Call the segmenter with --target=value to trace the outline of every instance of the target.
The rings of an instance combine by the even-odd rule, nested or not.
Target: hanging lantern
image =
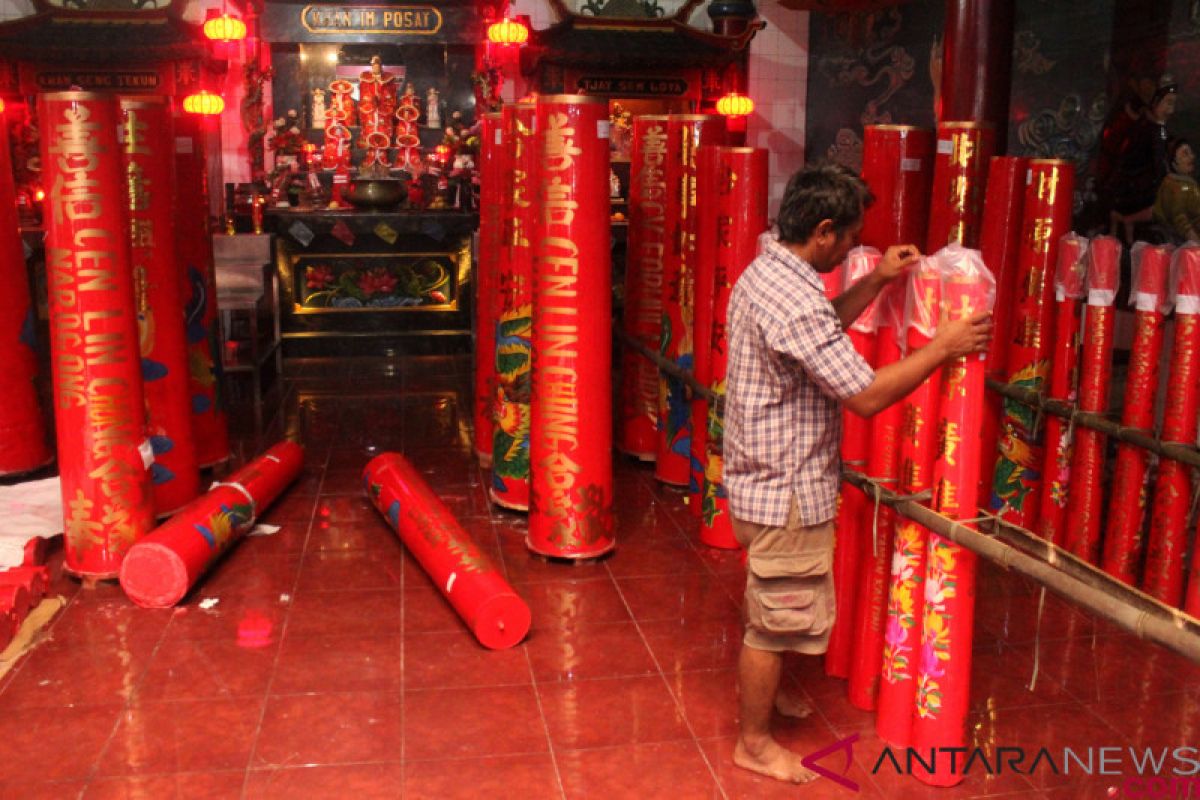
[[[716,106],[717,113],[727,117],[744,117],[753,112],[755,105],[752,99],[747,96],[737,92],[731,92],[718,99]]]
[[[200,115],[218,115],[223,112],[226,103],[221,96],[204,90],[187,96],[184,100],[183,107],[185,112]]]
[[[211,40],[224,42],[239,41],[245,38],[247,30],[245,23],[238,16],[225,13],[208,19],[203,26],[203,30],[206,37]]]
[[[505,18],[489,26],[487,34],[489,42],[499,45],[522,45],[528,40],[529,32],[524,24]]]

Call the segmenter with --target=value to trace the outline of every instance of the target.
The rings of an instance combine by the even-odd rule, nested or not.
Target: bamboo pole
[[[997,538],[972,530],[962,523],[950,520],[910,499],[903,499],[860,473],[843,469],[843,479],[874,495],[901,514],[922,524],[935,533],[995,563],[1029,577],[1084,609],[1101,617],[1146,640],[1156,643],[1200,664],[1200,622],[1111,577],[1067,552],[991,515],[986,517],[1009,533],[1020,530],[1027,538],[1021,538],[1021,543],[1039,552],[1041,558],[1022,551]]]

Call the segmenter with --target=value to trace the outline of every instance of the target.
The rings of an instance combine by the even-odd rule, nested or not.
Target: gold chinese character
[[[1048,253],[1050,248],[1050,240],[1052,232],[1052,220],[1049,218],[1038,218],[1033,221],[1027,236],[1028,243],[1032,250],[1037,253],[1044,254]]]
[[[963,168],[970,166],[975,154],[976,148],[976,144],[968,133],[957,133],[952,136],[953,148],[951,156],[951,165]]]
[[[954,454],[957,447],[962,441],[961,436],[958,431],[958,424],[947,420],[943,420],[938,430],[938,458],[944,458],[947,465],[956,466]]]

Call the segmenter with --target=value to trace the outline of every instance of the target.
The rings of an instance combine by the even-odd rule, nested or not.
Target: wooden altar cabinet
[[[296,211],[280,209],[266,212],[266,225],[276,236],[275,259],[281,283],[285,353],[290,356],[377,354],[388,349],[406,353],[459,352],[470,348],[471,322],[472,235],[479,224],[476,214],[459,211]]]

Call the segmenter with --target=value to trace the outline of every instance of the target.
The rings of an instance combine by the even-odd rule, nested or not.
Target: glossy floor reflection
[[[697,545],[693,522],[677,493],[657,486],[648,467],[617,460],[618,552],[600,564],[548,565],[526,553],[523,518],[491,509],[470,446],[470,363],[468,358],[427,357],[402,360],[290,362],[283,409],[268,440],[286,429],[301,436],[309,458],[302,478],[264,517],[281,531],[243,540],[178,609],[136,610],[114,585],[84,592],[65,579],[55,589],[71,598],[41,644],[0,682],[0,797],[246,798],[776,798],[1155,797],[1118,775],[975,773],[958,788],[937,791],[887,768],[871,773],[883,746],[873,732],[873,717],[846,702],[844,682],[824,677],[815,658],[790,661],[786,680],[813,699],[818,714],[804,722],[777,721],[780,740],[806,754],[858,733],[849,775],[858,793],[826,779],[796,790],[732,766],[742,570],[737,557]],[[1200,668],[1099,622],[1048,595],[1039,646],[1035,648],[1038,595],[1031,583],[989,567],[980,574],[971,730],[978,746],[1051,750],[1193,746],[1200,727]],[[500,653],[481,649],[362,495],[358,474],[371,455],[393,448],[406,453],[533,609],[533,629],[523,645]],[[262,444],[242,437],[238,453],[252,456]],[[1038,658],[1036,691],[1025,689]]]

